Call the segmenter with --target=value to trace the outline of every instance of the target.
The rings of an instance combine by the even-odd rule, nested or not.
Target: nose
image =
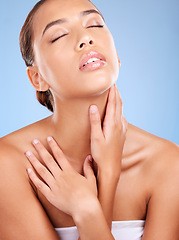
[[[93,40],[90,40],[90,41],[86,43],[84,42],[81,43],[79,47],[79,49],[82,49],[85,45],[90,44],[88,45],[93,45]]]
[[[82,50],[86,47],[93,46],[94,44],[94,39],[93,41],[92,37],[88,36],[84,36],[78,41],[77,45],[77,49],[78,51]]]

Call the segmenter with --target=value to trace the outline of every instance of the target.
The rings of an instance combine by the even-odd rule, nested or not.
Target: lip
[[[80,60],[79,69],[82,70],[85,68],[84,64],[90,59],[92,58],[96,58],[100,59],[101,62],[102,60],[104,66],[104,62],[106,62],[106,60],[104,56],[99,52],[97,51],[92,50],[90,51],[85,53]],[[87,66],[89,64],[85,65]]]

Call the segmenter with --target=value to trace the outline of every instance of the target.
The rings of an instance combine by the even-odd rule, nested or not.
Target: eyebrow
[[[43,31],[42,36],[43,38],[43,36],[47,30],[51,27],[55,25],[61,24],[69,21],[68,20],[67,18],[62,18],[51,22],[47,24]],[[95,13],[100,15],[105,22],[104,18],[101,13],[94,9],[90,9],[92,10],[88,10],[80,12],[79,16],[82,17],[90,14]]]

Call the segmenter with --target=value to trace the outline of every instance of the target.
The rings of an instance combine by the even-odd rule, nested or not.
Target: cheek
[[[108,57],[107,61],[109,62],[112,76],[112,78],[114,78],[116,82],[118,77],[119,71],[119,65],[117,51],[115,45],[114,40],[111,33],[110,32],[109,30],[108,33],[105,39],[105,45],[108,46],[104,49],[106,49],[106,56],[108,56]]]
[[[61,83],[66,82],[65,79],[65,75],[66,77],[68,72],[69,74],[68,58],[68,54],[65,54],[60,50],[57,51],[57,48],[55,48],[52,46],[50,50],[48,49],[42,49],[39,51],[40,53],[37,52],[37,64],[39,68],[39,70],[41,74],[45,80],[52,88],[55,88],[56,83],[61,82]]]
[[[47,83],[48,83],[54,94],[61,98],[67,98],[73,95],[74,95],[74,90],[77,85],[75,81],[76,80],[75,75],[76,69],[75,67],[69,59],[71,59],[71,57],[66,49],[63,50],[58,50],[49,52],[49,55],[47,51],[46,52],[46,53],[42,55],[42,53],[39,59],[39,67],[41,74]]]
[[[110,56],[111,54],[111,59],[113,63],[115,66],[116,68],[116,64],[118,67],[118,57],[117,52],[114,41],[112,34],[109,32],[108,41],[108,49]]]

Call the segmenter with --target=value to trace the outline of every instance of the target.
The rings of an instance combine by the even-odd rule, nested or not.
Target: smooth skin
[[[81,239],[94,239],[96,236],[99,239],[114,239],[110,232],[111,227],[114,198],[118,181],[119,181],[122,152],[124,143],[127,126],[125,118],[121,115],[122,111],[121,100],[117,89],[114,85],[110,91],[103,130],[101,128],[101,123],[98,111],[92,105],[90,109],[91,135],[91,153],[93,158],[96,159],[95,163],[97,164],[98,170],[97,178],[99,193],[98,192],[96,184],[96,180],[90,161],[89,155],[84,162],[84,178],[72,168],[56,143],[50,136],[48,139],[49,145],[54,157],[58,163],[58,165],[38,140],[33,141],[36,149],[47,168],[47,169],[42,165],[32,153],[28,151],[26,154],[29,160],[40,176],[46,183],[45,185],[30,168],[29,175],[36,188],[46,197],[48,201],[58,209],[64,212],[72,217],[79,231]],[[98,202],[97,196],[100,198]],[[106,218],[108,225],[106,223],[105,218]],[[119,141],[120,143],[120,150],[119,147]],[[88,209],[90,205],[90,210]]]
[[[127,122],[121,113],[122,113],[121,99],[116,87],[114,85],[110,91],[103,127],[103,131],[101,128],[101,123],[98,111],[94,106],[91,106],[90,110],[91,135],[91,154],[94,159],[98,169],[97,172],[98,191],[96,184],[96,179],[90,163],[90,156],[87,157],[84,163],[84,175],[93,186],[93,194],[87,193],[88,187],[83,188],[82,181],[80,184],[81,175],[77,174],[73,174],[74,170],[70,166],[62,151],[58,148],[56,142],[51,138],[47,139],[53,154],[59,165],[56,164],[48,152],[39,141],[35,141],[34,145],[44,163],[49,170],[49,171],[45,169],[31,152],[27,152],[26,154],[31,163],[39,174],[48,185],[44,184],[41,180],[37,178],[33,171],[30,170],[29,175],[35,185],[49,201],[57,208],[73,217],[73,219],[78,219],[82,209],[87,209],[89,206],[94,209],[96,215],[96,210],[90,202],[91,197],[96,201],[98,196],[105,217],[108,223],[110,230],[111,226],[113,206],[116,189],[120,174],[122,153],[127,127]],[[93,221],[94,227],[98,225]],[[54,189],[56,182],[58,186]],[[62,198],[62,194],[64,194],[65,199]],[[64,188],[62,185],[65,180]],[[96,220],[101,224],[99,219]],[[88,234],[89,238],[93,238]],[[59,195],[61,199],[59,202]],[[121,150],[119,147],[119,141]],[[66,177],[70,178],[66,180]],[[91,191],[91,185],[90,187],[90,193]],[[66,206],[64,211],[64,205]]]
[[[50,0],[42,6],[35,17],[34,34],[34,43],[35,61],[34,66],[27,69],[29,79],[36,90],[45,91],[50,88],[55,100],[55,110],[54,115],[19,130],[4,137],[0,141],[0,179],[1,183],[0,188],[0,231],[2,240],[20,239],[35,240],[55,240],[59,239],[53,227],[67,227],[77,225],[81,239],[109,239],[113,239],[110,230],[111,221],[139,220],[146,219],[143,240],[178,240],[179,232],[179,190],[178,186],[179,178],[179,149],[177,145],[148,133],[130,124],[124,139],[119,133],[119,140],[114,129],[115,127],[120,134],[121,125],[113,125],[103,123],[103,119],[109,116],[105,110],[109,103],[109,90],[115,83],[118,77],[119,67],[118,59],[113,39],[102,18],[96,14],[90,14],[82,17],[78,14],[83,11],[96,8],[87,0]],[[65,178],[68,188],[72,187],[70,179],[71,173],[76,179],[77,196],[84,188],[89,198],[79,198],[82,209],[75,209],[74,205],[77,201],[74,194],[69,206],[70,212],[66,212],[67,207],[60,204],[70,195],[65,195],[65,186],[63,190],[63,198],[59,198],[50,203],[38,188],[28,177],[27,170],[32,167],[25,154],[28,149],[36,157],[34,165],[38,158],[45,167],[50,159],[40,156],[45,149],[53,156],[53,150],[61,153],[60,157],[56,159],[60,166],[66,163],[70,170],[64,172],[55,165],[52,171],[61,171],[56,181],[48,174],[50,180],[54,181],[55,186],[53,194],[59,195],[59,183],[62,174]],[[92,49],[100,52],[107,58],[107,65],[99,70],[87,73],[79,72],[79,62],[83,54]],[[57,25],[48,29],[42,39],[42,33],[46,25],[50,22],[64,17],[69,20],[63,25]],[[102,122],[103,126],[102,131],[111,134],[109,144],[111,152],[107,153],[99,127]],[[90,161],[86,157],[92,155],[98,171],[98,177],[94,179]],[[94,115],[89,114],[90,105],[96,105],[98,109]],[[117,172],[110,176],[106,177],[106,170],[110,169],[114,170],[115,163]],[[46,140],[50,135],[55,139],[54,148]],[[51,41],[64,32],[68,34],[52,44]],[[104,24],[104,28],[87,28],[96,24]],[[113,98],[110,109],[115,109],[117,98]],[[120,99],[119,101],[118,114],[122,117]],[[33,146],[34,139],[38,139],[39,143]],[[88,208],[88,200],[92,204],[92,208]],[[93,138],[93,133],[97,133],[97,138]],[[44,167],[44,179],[46,179],[46,172]],[[108,168],[103,165],[103,160]],[[98,189],[94,188],[98,183]],[[56,203],[59,209],[54,206]],[[41,150],[36,147],[41,146]],[[54,163],[53,158],[50,163]]]

